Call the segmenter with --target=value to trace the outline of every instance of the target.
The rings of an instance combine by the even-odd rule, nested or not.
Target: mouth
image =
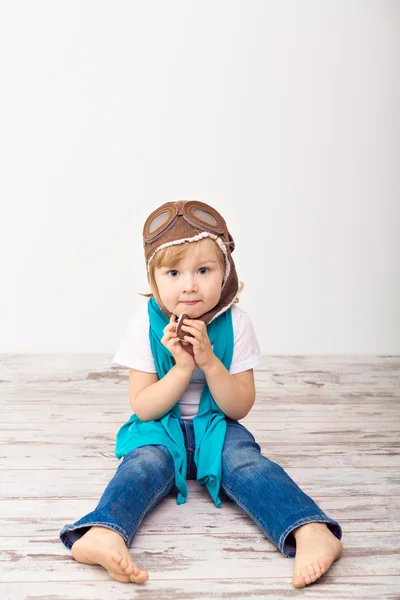
[[[194,305],[198,303],[198,301],[184,301],[183,303],[186,305]]]

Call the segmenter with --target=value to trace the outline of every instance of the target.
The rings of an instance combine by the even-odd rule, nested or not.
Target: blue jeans
[[[313,522],[325,522],[332,533],[340,540],[342,536],[341,525],[326,515],[310,497],[305,494],[281,467],[261,454],[261,450],[253,435],[239,422],[226,417],[227,427],[222,456],[221,486],[223,491],[250,516],[269,540],[287,557],[295,557],[296,543],[292,531],[300,525]],[[69,549],[92,526],[100,526],[112,529],[121,535],[129,548],[146,513],[174,488],[174,463],[171,455],[164,445],[150,445],[134,449],[123,458],[94,510],[73,524],[66,525],[59,534],[62,542]],[[194,462],[195,440],[192,420],[180,419],[187,452],[187,479],[196,479],[196,466]]]

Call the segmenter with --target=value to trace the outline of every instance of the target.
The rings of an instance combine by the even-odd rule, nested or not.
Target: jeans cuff
[[[93,526],[97,526],[104,527],[110,529],[114,531],[123,537],[125,543],[128,547],[128,537],[125,531],[120,527],[114,523],[110,523],[98,521],[91,522],[87,522],[79,524],[67,525],[60,531],[59,535],[60,539],[65,546],[69,549],[71,549],[74,543],[81,537]],[[77,530],[81,530],[79,534]],[[74,533],[71,535],[70,535],[72,531]]]
[[[320,522],[326,523],[330,531],[340,540],[341,540],[343,532],[341,527],[338,522],[328,517],[317,514],[318,515],[304,517],[288,527],[282,534],[280,537],[278,545],[280,551],[288,558],[294,558],[296,553],[296,542],[294,536],[291,532],[298,527],[307,523]]]

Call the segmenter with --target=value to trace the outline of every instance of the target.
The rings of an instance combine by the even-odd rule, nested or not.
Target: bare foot
[[[309,523],[295,529],[293,532],[296,540],[296,550],[293,580],[293,586],[296,588],[302,588],[306,585],[314,582],[321,577],[342,554],[343,545],[329,529],[325,523]]]
[[[132,560],[127,547],[122,537],[114,531],[108,528],[93,526],[72,545],[72,556],[78,562],[95,565],[99,564],[104,567],[113,578],[120,582],[131,582],[141,584],[145,582],[149,577],[148,572],[144,570],[140,570]]]

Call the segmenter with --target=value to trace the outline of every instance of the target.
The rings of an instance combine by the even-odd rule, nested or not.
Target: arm
[[[234,375],[230,374],[221,361],[216,356],[211,365],[204,370],[206,380],[213,398],[221,410],[229,417],[235,420],[239,420],[245,417],[249,412],[255,401],[255,389],[253,369],[248,370]]]
[[[166,375],[159,380],[139,392],[132,402],[132,407],[137,416],[143,421],[157,420],[160,419],[169,412],[179,399],[188,385],[193,373],[193,369],[185,369],[174,365]]]

